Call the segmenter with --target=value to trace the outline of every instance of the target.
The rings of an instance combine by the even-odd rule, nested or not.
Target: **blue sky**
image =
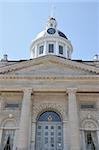
[[[55,17],[58,23],[58,27],[61,31],[65,33],[68,38],[71,42],[73,46],[74,50],[72,55],[72,59],[92,60],[94,54],[99,54],[99,1],[97,0],[52,0],[44,0],[46,1],[40,0],[27,0],[16,0],[18,1],[12,0],[0,0],[0,58],[2,58],[3,54],[7,53],[10,60],[12,60],[29,59],[30,57],[30,50],[29,50],[32,39],[34,39],[39,32],[45,29],[46,23],[51,11],[51,5],[52,3],[55,7]]]

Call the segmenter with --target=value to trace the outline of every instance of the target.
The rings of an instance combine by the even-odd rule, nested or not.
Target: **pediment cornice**
[[[89,80],[93,81],[91,80],[95,81],[94,80],[99,82],[99,76],[97,75],[92,75],[94,76],[89,75],[85,76],[87,75],[83,76],[85,75],[71,76],[60,76],[62,77],[58,76],[39,76],[41,75],[37,76],[32,76],[18,75],[0,75],[0,79],[2,80],[5,79],[3,80],[7,79],[14,80],[19,80],[17,79],[21,80],[19,79],[24,80],[41,80],[41,81],[45,80],[49,81],[47,80],[52,81],[50,80],[57,81],[68,81],[73,80],[71,81],[76,80],[80,80],[80,79],[84,81],[84,80],[87,81],[85,80]]]
[[[94,73],[99,74],[99,69],[94,66],[92,66],[82,63],[84,62],[79,62],[70,60],[55,56],[51,55],[47,55],[49,56],[45,56],[37,58],[30,60],[19,62],[16,64],[14,64],[6,66],[0,68],[0,74],[8,74],[10,72],[14,72],[18,70],[26,69],[33,66],[38,66],[42,64],[47,64],[51,63],[52,65],[55,64],[60,65],[65,67],[66,66],[71,67],[69,68],[79,69],[84,71],[88,71]]]

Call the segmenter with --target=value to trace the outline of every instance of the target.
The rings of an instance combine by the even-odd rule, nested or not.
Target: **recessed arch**
[[[39,115],[40,116],[43,112],[48,111],[53,111],[57,113],[58,115],[59,113],[59,117],[60,116],[62,121],[67,119],[65,118],[67,117],[62,105],[59,105],[55,103],[43,103],[39,105],[34,107],[33,112],[33,120],[36,121]]]
[[[2,127],[0,128],[16,128],[17,126],[16,119],[14,118],[6,118],[4,119],[3,119],[0,126]]]
[[[57,123],[57,121],[62,122],[62,117],[61,112],[60,114],[57,110],[53,109],[52,109],[48,108],[50,109],[45,109],[40,112],[39,113],[37,116],[36,121],[44,121],[48,121],[47,118],[49,115],[52,116],[52,121],[56,121]],[[45,120],[44,119],[43,117],[45,117]]]
[[[83,148],[83,149],[88,150],[86,149],[98,150],[98,134],[97,136],[98,125],[97,121],[96,121],[92,118],[87,118],[83,120],[82,119],[81,126],[81,144]]]
[[[93,119],[89,118],[91,119],[84,119],[81,123],[81,128],[85,130],[98,130],[99,127],[97,122]]]
[[[16,129],[17,127],[16,120],[13,116],[12,118],[7,118],[3,119],[1,123],[2,135],[1,144],[2,142],[1,146],[2,150],[5,149],[7,149],[9,146],[12,150],[13,149],[13,145],[15,136]]]
[[[47,121],[45,122],[50,121],[57,122],[61,122],[61,118],[60,117],[56,112],[52,111],[47,111],[43,112],[38,118],[37,121]]]

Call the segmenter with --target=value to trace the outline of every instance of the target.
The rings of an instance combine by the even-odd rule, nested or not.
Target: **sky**
[[[8,54],[8,59],[11,60],[17,60],[30,59],[30,49],[31,41],[36,37],[38,33],[45,29],[48,18],[51,14],[52,10],[52,5],[54,6],[54,10],[53,14],[56,19],[58,23],[58,29],[65,33],[68,38],[71,42],[73,46],[73,50],[72,59],[93,60],[93,55],[98,54],[99,56],[99,0],[0,0],[0,59],[3,58],[3,54]]]

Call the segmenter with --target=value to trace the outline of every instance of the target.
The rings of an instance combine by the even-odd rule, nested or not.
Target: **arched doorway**
[[[36,150],[63,150],[63,130],[61,117],[55,112],[53,111],[47,111],[43,113],[37,118],[36,138]]]

